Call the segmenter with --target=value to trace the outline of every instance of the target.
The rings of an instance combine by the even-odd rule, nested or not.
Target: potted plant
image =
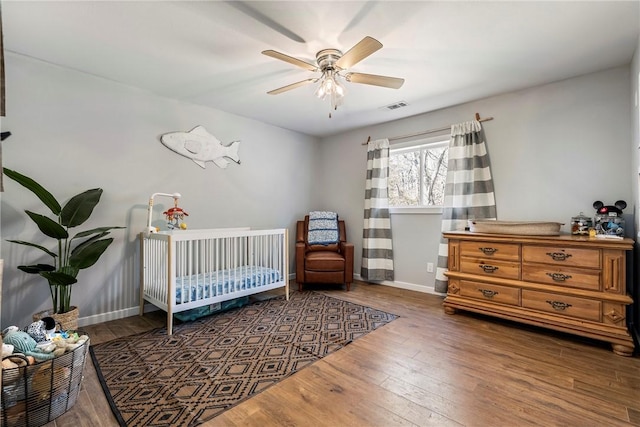
[[[18,240],[7,240],[10,242],[36,248],[53,258],[51,264],[38,263],[33,265],[17,266],[20,270],[30,274],[38,274],[47,280],[50,290],[53,305],[52,309],[34,315],[34,320],[47,316],[53,317],[62,324],[63,329],[77,329],[78,308],[71,306],[71,297],[72,285],[76,283],[79,271],[95,264],[113,241],[113,237],[108,237],[110,230],[124,228],[116,226],[100,227],[80,232],[72,236],[68,233],[70,229],[81,225],[87,221],[101,197],[103,190],[99,188],[90,189],[73,197],[62,207],[53,195],[33,179],[7,168],[3,168],[4,174],[32,192],[49,208],[55,219],[28,210],[24,210],[43,234],[58,241],[53,251],[34,243]]]

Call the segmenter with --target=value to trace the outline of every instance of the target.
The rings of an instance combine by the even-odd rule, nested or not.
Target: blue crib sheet
[[[209,273],[184,276],[176,278],[176,305],[185,302],[189,302],[231,293],[231,292],[254,288],[281,281],[281,275],[279,271],[271,268],[259,266],[241,266],[236,268]],[[182,297],[186,293],[184,301]]]

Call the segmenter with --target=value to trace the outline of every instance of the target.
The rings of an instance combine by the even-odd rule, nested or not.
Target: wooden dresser
[[[476,312],[610,342],[615,354],[631,356],[635,347],[627,327],[626,307],[634,302],[626,291],[626,252],[633,249],[633,239],[601,239],[569,235],[553,236],[522,236],[465,232],[445,232],[444,237],[448,239],[448,292],[443,304],[446,313],[454,314],[457,309]]]

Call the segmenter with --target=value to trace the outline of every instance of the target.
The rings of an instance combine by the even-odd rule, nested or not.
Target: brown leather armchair
[[[296,281],[301,292],[303,283],[346,284],[346,290],[350,291],[350,286],[353,281],[354,249],[353,243],[346,243],[346,228],[343,220],[338,220],[339,242],[335,244],[325,245],[309,245],[307,240],[309,223],[309,216],[307,215],[303,221],[297,221],[296,246]]]

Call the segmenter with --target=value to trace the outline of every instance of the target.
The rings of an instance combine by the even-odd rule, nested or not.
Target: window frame
[[[423,138],[415,139],[399,143],[390,144],[390,156],[394,151],[411,150],[431,146],[434,148],[441,146],[448,146],[450,137],[448,133]],[[436,206],[422,205],[420,206],[389,206],[389,211],[391,215],[398,214],[442,214],[443,208],[442,206]],[[422,184],[419,191],[422,192]],[[423,160],[421,155],[421,157],[421,163]]]

